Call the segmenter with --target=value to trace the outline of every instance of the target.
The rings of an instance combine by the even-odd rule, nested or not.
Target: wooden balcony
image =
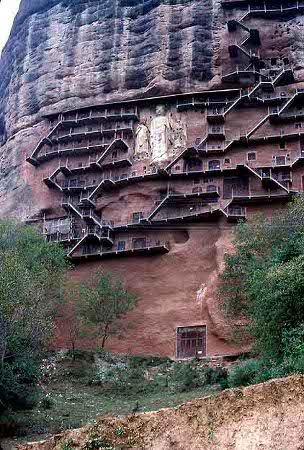
[[[271,203],[277,201],[284,201],[284,200],[288,201],[296,192],[276,191],[266,190],[264,191],[254,191],[246,193],[242,193],[234,192],[232,195],[232,203],[240,205],[240,204],[261,203]]]
[[[194,205],[198,206],[203,204],[205,206],[209,203],[215,203],[220,196],[219,187],[212,185],[212,189],[206,188],[204,189],[200,186],[193,188],[192,191],[183,193],[179,192],[174,192],[169,190],[166,195],[159,198],[154,201],[155,205],[147,216],[147,220],[150,221],[158,215],[160,211],[172,206],[177,209],[177,213],[182,215],[181,210],[184,210],[185,204],[188,211],[190,206],[195,206]],[[193,204],[189,205],[189,201],[195,202]],[[175,214],[175,211],[172,212]]]
[[[247,10],[243,18],[250,17],[248,16],[261,17],[274,18],[282,16],[287,16],[301,12],[304,8],[304,0],[271,0],[273,1],[268,3],[263,0],[255,0],[254,2],[250,0],[221,0],[221,6],[226,9],[232,9],[237,8],[243,10]]]
[[[165,208],[163,212],[162,210],[153,217],[152,222],[158,224],[186,222],[195,222],[205,220],[211,220],[214,213],[218,211],[218,207],[203,205],[193,205],[190,203],[188,207],[185,206],[181,208],[175,208],[171,211]]]
[[[69,179],[59,184],[61,187],[62,191],[69,191],[73,192],[74,191],[76,192],[81,191],[88,188],[92,188],[95,186],[93,185],[89,186],[88,184],[87,186],[85,180],[77,179],[71,180]]]
[[[71,259],[76,261],[80,261],[84,259],[101,259],[117,257],[130,256],[149,256],[168,253],[170,250],[170,246],[169,242],[157,241],[152,241],[147,239],[139,240],[131,240],[121,241],[117,243],[110,249],[100,248],[91,249],[83,246],[81,250],[81,254],[79,253],[71,255]],[[137,241],[141,241],[140,243]]]
[[[223,123],[225,120],[225,109],[223,108],[208,108],[207,111],[206,115],[208,123],[212,124]]]
[[[225,129],[223,125],[210,125],[208,129],[208,135],[209,137],[218,138],[225,138]]]
[[[248,68],[244,67],[236,66],[235,70],[228,73],[222,74],[222,81],[228,83],[239,83],[245,86],[251,85],[260,81],[269,81],[269,75],[260,71],[259,71],[254,68]]]
[[[256,170],[258,174],[259,174],[261,178],[262,184],[266,189],[270,189],[274,188],[275,189],[279,187],[287,191],[289,191],[288,190],[287,186],[283,185],[277,178],[275,174],[270,167],[265,169],[258,169]]]
[[[229,207],[228,207],[226,211],[227,219],[230,222],[237,222],[241,220],[246,220],[246,208],[242,207],[233,206]]]
[[[295,168],[300,166],[304,164],[304,150],[303,150],[301,151],[300,151],[299,155],[292,161],[291,166]]]
[[[292,122],[300,121],[300,122],[304,120],[304,109],[302,110],[296,110],[296,109],[284,111],[285,112],[280,113],[280,108],[271,108],[269,112],[269,119],[271,123]]]
[[[63,208],[70,213],[75,214],[80,218],[86,222],[90,226],[95,225],[101,229],[106,228],[110,228],[113,232],[114,224],[112,221],[105,220],[98,216],[95,212],[95,208],[81,204],[80,197],[69,197],[63,196],[61,203],[62,208]]]
[[[176,106],[177,110],[198,109],[203,109],[211,107],[217,107],[226,106],[232,104],[240,93],[237,89],[230,89],[228,90],[220,90],[201,92],[203,93],[184,94],[184,96],[180,95],[177,96]]]
[[[119,158],[106,161],[106,160],[99,163],[98,164],[103,168],[113,168],[118,167],[116,168],[124,167],[128,167],[132,166],[132,163],[130,159],[126,157],[121,157],[123,158]]]
[[[104,227],[100,228],[99,226],[89,226],[86,228],[86,232],[85,232],[88,239],[90,238],[93,239],[97,238],[99,241],[103,241],[111,245],[115,244],[114,243],[113,231],[114,223],[112,222],[108,222],[112,224],[111,225],[110,227]]]
[[[74,143],[71,147],[57,146],[50,146],[48,150],[41,152],[34,158],[27,158],[28,162],[30,162],[29,159],[35,159],[35,164],[36,166],[45,161],[50,160],[54,158],[58,158],[68,156],[81,155],[85,154],[96,153],[96,151],[104,152],[110,144],[99,144],[101,145],[94,144],[90,145],[84,144],[78,146]]]
[[[48,242],[67,243],[67,244],[75,242],[81,239],[81,235],[75,231],[71,231],[66,233],[63,233],[58,231],[54,233],[52,233],[44,232],[43,234]]]
[[[183,193],[171,193],[167,196],[167,200],[166,204],[168,205],[171,204],[184,203],[185,199],[203,198],[205,199],[214,198],[218,198],[220,195],[219,189],[216,185],[212,190],[204,189],[200,187],[194,188],[189,192],[190,191]]]
[[[90,198],[92,199],[100,191],[105,190],[105,191],[119,188],[121,186],[153,179],[158,179],[162,176],[167,176],[167,173],[161,174],[157,168],[152,168],[143,172],[133,171],[129,170],[123,173],[114,174],[114,173],[104,176],[104,178],[100,179],[98,184],[93,191]]]
[[[134,120],[138,120],[138,110],[137,106],[131,107],[120,106],[115,107],[110,105],[104,106],[93,105],[88,107],[82,108],[75,110],[70,110],[58,115],[59,114],[49,114],[45,116],[50,120],[61,121],[67,125],[71,125],[81,123],[89,123],[93,121],[100,120],[108,121],[125,119]]]
[[[83,208],[82,211],[82,216],[84,221],[89,224],[94,225],[96,224],[99,228],[99,229],[108,228],[112,230],[113,231],[114,226],[114,222],[113,221],[105,220],[100,217],[95,213],[93,208]]]
[[[86,138],[90,138],[102,136],[114,136],[121,131],[127,135],[133,135],[134,128],[132,124],[129,125],[121,126],[116,126],[112,128],[107,128],[103,127],[92,129],[91,131],[85,130],[77,130],[77,128],[73,129],[72,133],[67,133],[63,132],[50,136],[51,141],[55,143],[64,142],[77,141],[77,139]]]

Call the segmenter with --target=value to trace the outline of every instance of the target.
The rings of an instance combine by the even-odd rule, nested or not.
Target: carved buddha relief
[[[135,149],[134,158],[137,159],[142,159],[142,160],[151,158],[150,134],[150,131],[147,125],[147,119],[143,118],[140,123],[139,123],[135,132],[136,141],[135,144]]]
[[[152,119],[151,124],[151,163],[160,163],[169,159],[169,146],[172,142],[172,127],[169,119],[166,115],[165,106],[163,105],[158,105],[156,108],[156,116]]]
[[[155,112],[155,116],[151,118],[150,126],[148,126],[146,118],[143,118],[140,122],[135,132],[135,139],[136,137],[134,159],[141,160],[149,159],[151,165],[157,165],[167,161],[173,158],[186,148],[187,137],[186,126],[180,117],[172,118],[166,114],[166,110],[164,105],[157,105]]]
[[[171,157],[175,157],[185,149],[187,144],[187,130],[186,125],[182,120],[181,118],[177,118],[175,122],[174,122],[172,126],[173,130],[173,143],[169,153],[170,158]]]

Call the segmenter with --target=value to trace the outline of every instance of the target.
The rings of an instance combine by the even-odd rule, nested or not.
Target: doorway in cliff
[[[224,180],[223,193],[223,197],[224,199],[228,199],[233,198],[234,195],[248,195],[249,193],[249,181],[248,177],[245,177],[242,176],[238,177],[225,177]]]
[[[176,334],[176,355],[177,359],[181,359],[200,358],[205,357],[207,352],[206,344],[207,328],[205,324],[200,326],[177,327]]]

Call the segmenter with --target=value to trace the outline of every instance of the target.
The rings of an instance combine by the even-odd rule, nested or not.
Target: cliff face
[[[0,132],[3,144],[0,150],[0,216],[34,220],[49,240],[58,240],[67,247],[67,253],[79,263],[72,276],[76,281],[86,279],[91,272],[101,267],[119,275],[140,298],[138,305],[125,319],[133,325],[125,338],[110,341],[111,349],[120,352],[175,354],[177,333],[191,333],[194,326],[208,336],[198,338],[205,353],[212,355],[237,351],[227,341],[230,329],[219,309],[216,293],[225,252],[231,251],[231,222],[248,218],[262,209],[268,214],[288,200],[295,191],[303,191],[303,116],[301,83],[303,54],[302,36],[304,1],[289,0],[287,6],[280,1],[240,0],[23,0],[10,37],[0,60]],[[64,327],[58,338],[58,346],[68,346]],[[190,339],[191,351],[197,351],[195,341]]]
[[[2,53],[0,64],[0,140],[6,140],[17,133],[22,132],[0,149],[0,207],[2,216],[10,215],[25,218],[32,215],[33,209],[40,210],[28,181],[28,171],[25,160],[44,132],[42,115],[50,111],[57,111],[115,100],[193,90],[207,87],[212,77],[212,63],[216,44],[214,38],[214,22],[219,6],[214,0],[89,0],[22,0],[8,43]]]
[[[207,85],[212,77],[212,61],[214,49],[213,22],[217,4],[211,0],[150,0],[146,1],[124,0],[99,0],[41,1],[23,0],[8,43],[3,53],[0,65],[1,79],[0,91],[1,101],[1,132],[9,136],[14,132],[37,118],[37,114],[46,112],[48,106],[59,110],[101,102],[191,90]]]

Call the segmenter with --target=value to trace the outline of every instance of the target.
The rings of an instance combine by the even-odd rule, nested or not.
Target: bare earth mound
[[[99,443],[107,448],[118,449],[142,449],[165,450],[169,449],[184,450],[226,450],[230,449],[239,450],[304,450],[304,376],[294,376],[244,388],[228,390],[218,395],[212,396],[189,402],[177,408],[165,409],[151,413],[136,414],[125,417],[112,417],[100,418],[95,425],[58,435],[47,441],[20,447],[20,450],[40,449],[45,450],[59,450],[63,448],[100,448],[93,445]]]

